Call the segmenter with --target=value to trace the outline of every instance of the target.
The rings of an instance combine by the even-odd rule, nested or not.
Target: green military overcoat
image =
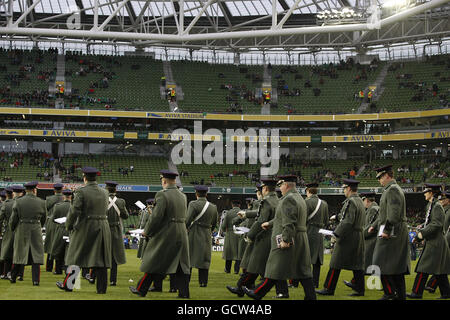
[[[264,222],[268,222],[274,219],[277,205],[279,200],[275,192],[269,192],[260,203],[259,208],[259,214],[256,218],[255,222],[252,226],[247,234],[248,239],[250,239],[245,252],[244,257],[248,257],[248,264],[246,268],[249,273],[258,274],[263,276],[265,272],[267,259],[268,259],[271,249],[271,240],[272,230],[264,230],[261,226]]]
[[[9,222],[10,229],[14,232],[14,245],[13,264],[29,264],[33,263],[42,264],[44,263],[44,252],[42,234],[41,230],[46,220],[45,202],[41,199],[37,197],[32,193],[27,193],[27,194],[15,199],[12,209],[12,213]]]
[[[222,223],[221,230],[225,235],[224,248],[222,256],[223,260],[238,260],[239,235],[235,234],[233,230],[233,219],[237,217],[237,213],[241,210],[239,207],[234,207],[227,211],[224,218]]]
[[[144,251],[140,270],[147,273],[166,274],[172,274],[176,273],[178,265],[180,265],[184,274],[190,274],[190,266],[188,236],[186,226],[187,204],[186,196],[174,185],[170,185],[165,189],[157,193],[155,197],[155,206],[150,216],[144,229],[144,236],[148,236],[149,239]]]
[[[145,209],[140,211],[141,217],[140,215],[140,220],[139,229],[144,229],[145,226],[148,220],[150,214],[149,213],[147,208]],[[146,237],[142,236],[140,236],[139,241],[137,253],[137,257],[142,259],[143,254],[145,247],[147,243]]]
[[[447,242],[450,247],[450,205],[448,205],[444,207],[445,213],[444,230],[444,234],[445,232]]]
[[[307,209],[305,201],[296,189],[291,189],[285,195],[281,197],[276,208],[275,218],[270,221],[268,226],[272,228],[271,241],[271,250],[266,265],[264,277],[277,280],[296,279],[304,279],[312,277],[311,266],[311,258],[306,230]],[[278,248],[276,238],[280,234],[284,242],[291,243],[291,247],[283,249]]]
[[[309,244],[311,256],[311,260],[313,264],[319,263],[323,264],[324,243],[324,239],[323,234],[318,233],[319,229],[325,228],[328,222],[328,205],[326,201],[321,199],[321,204],[314,216],[307,220],[307,233]],[[315,210],[318,204],[319,198],[317,195],[314,194],[309,197],[305,199],[307,207],[307,216],[310,217]]]
[[[406,205],[404,193],[394,179],[386,185],[383,191],[380,201],[380,206],[379,215],[377,221],[378,231],[382,225],[385,225],[385,232],[392,235],[388,240],[381,237],[377,237],[373,257],[373,264],[380,267],[381,274],[385,275],[406,274],[410,274],[410,246],[407,226],[406,223]]]
[[[353,194],[343,202],[343,206],[339,214],[339,223],[335,228],[334,233],[336,236],[336,241],[330,262],[330,268],[336,269],[359,270],[364,270],[364,244],[363,229],[365,218],[365,208],[361,199],[357,194]]]
[[[12,213],[12,208],[15,201],[14,199],[6,199],[3,204],[0,210],[0,221],[2,221],[3,239],[2,238],[1,251],[0,260],[4,261],[7,260],[11,260],[11,262],[13,258],[14,238],[14,231],[12,231],[9,225],[9,220]]]
[[[421,232],[424,240],[425,238],[425,243],[423,249],[416,266],[415,272],[421,272],[436,275],[450,274],[450,249],[444,236],[444,226],[445,214],[442,206],[437,199],[433,199],[426,207],[426,222],[423,229],[417,232]]]
[[[66,265],[77,265],[82,268],[104,267],[111,268],[111,239],[110,228],[107,219],[108,192],[98,186],[97,182],[93,181],[89,181],[86,185],[75,190],[73,194],[73,202],[66,221],[66,228],[70,233],[69,245],[67,250],[66,261]]]
[[[206,210],[202,216],[194,222],[194,221],[201,213],[207,201],[206,197],[199,197],[198,199],[190,202],[188,206],[187,214],[186,227],[188,228],[189,250],[190,264],[191,268],[206,269],[210,269],[212,246],[212,239],[211,235],[213,230],[216,228],[218,219],[217,206],[210,202]]]
[[[50,249],[53,241],[52,237],[53,239],[54,230],[57,225],[58,224],[54,222],[53,213],[53,208],[55,204],[60,202],[63,201],[63,197],[61,193],[51,195],[47,197],[45,201],[46,215],[47,216],[46,221],[44,226],[45,228],[44,253],[50,253]]]
[[[261,201],[262,200],[253,200],[251,209],[249,209],[245,210],[246,214],[246,227],[250,229],[251,229],[254,223],[256,222],[257,216],[259,213],[259,209]],[[253,249],[253,243],[249,242],[250,243],[246,243],[244,253],[241,260],[240,267],[243,269],[247,269],[248,264],[249,262],[249,258]],[[245,238],[248,235],[244,235]]]
[[[66,249],[68,243],[62,238],[65,236],[69,236],[69,232],[66,229],[65,223],[61,224],[55,223],[56,224],[53,230],[52,241],[49,251],[50,254],[54,257],[64,256]],[[58,218],[67,217],[68,214],[71,207],[71,203],[69,199],[55,204],[52,210],[52,217],[53,221]]]
[[[118,198],[115,193],[109,193],[109,201],[110,205],[114,200],[112,199],[116,198],[115,202],[114,202],[117,207],[118,213],[113,205],[111,205],[107,212],[108,219],[108,223],[110,228],[111,237],[112,259],[118,265],[125,264],[126,260],[125,249],[123,235],[123,228],[122,219],[128,219],[129,215],[128,211],[126,207],[126,202],[123,198]]]
[[[369,266],[372,265],[373,255],[374,250],[376,242],[378,229],[377,228],[377,220],[379,212],[379,207],[376,202],[372,202],[370,206],[366,210],[364,229],[363,233],[364,237],[365,253],[365,264],[364,262],[366,272]],[[367,232],[370,227],[374,228],[373,232],[369,233]]]

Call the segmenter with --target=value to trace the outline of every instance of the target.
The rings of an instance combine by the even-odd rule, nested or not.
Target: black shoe
[[[411,294],[406,294],[407,297],[411,299],[422,299],[422,295],[419,295],[415,293],[409,293]]]
[[[110,286],[116,286],[116,282],[110,282]]]
[[[275,296],[271,298],[275,299],[287,299],[289,298],[289,294],[284,294],[280,293]]]
[[[171,288],[169,291],[169,293],[176,293],[177,291],[177,289]]]
[[[450,299],[450,295],[443,295],[437,298],[438,299]]]
[[[162,292],[162,288],[150,287],[148,291],[151,292]]]
[[[198,286],[203,287],[207,287],[207,284],[205,283],[200,283],[200,285]]]
[[[344,280],[344,284],[350,288],[354,289],[354,287],[353,283],[348,281]]]
[[[7,277],[6,276],[2,274],[1,276],[0,274],[0,279],[6,279]]]
[[[255,290],[249,290],[248,288],[244,287],[242,287],[243,290],[246,295],[256,300],[261,300],[262,298],[262,297],[258,295],[253,291]]]
[[[95,279],[96,278],[92,279],[89,278],[88,280],[90,284],[95,284]]]
[[[10,283],[16,283],[16,280],[11,278],[9,279],[10,281]]]
[[[224,270],[225,273],[230,273],[232,271],[225,269]]]
[[[20,276],[16,279],[19,281],[23,281],[23,276]]]
[[[106,294],[106,291],[97,291],[97,294]]]
[[[237,271],[235,271],[234,274],[239,274],[239,272]]]
[[[394,295],[388,295],[384,294],[379,300],[381,301],[382,300],[391,300],[395,299],[396,296]]]
[[[56,271],[52,273],[55,275],[62,275],[63,274],[62,270],[61,272],[56,272]]]
[[[335,293],[325,288],[321,290],[318,290],[314,291],[318,294],[322,295],[333,296],[334,294]]]
[[[64,290],[68,292],[72,292],[72,289],[70,289],[64,286],[62,282],[56,282],[56,286],[62,290]]]
[[[33,286],[39,286],[39,282],[33,282]]]
[[[129,290],[134,294],[136,294],[142,297],[146,297],[144,296],[146,295],[136,289],[135,287],[131,286],[130,285]]]
[[[360,296],[364,296],[364,293],[362,292],[354,292],[350,294],[349,295],[349,296],[354,297]]]
[[[188,295],[183,295],[179,294],[177,297],[177,298],[186,299],[190,299],[190,296]]]
[[[433,293],[431,294],[435,293],[436,289],[434,289],[430,287],[426,286],[425,289],[426,290],[430,293]]]
[[[239,297],[243,297],[245,294],[244,290],[242,288],[236,287],[226,286],[226,287],[231,293],[235,294]]]

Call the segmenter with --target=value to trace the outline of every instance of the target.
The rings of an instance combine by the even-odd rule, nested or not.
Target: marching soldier
[[[363,233],[364,235],[364,242],[365,258],[364,269],[367,273],[368,267],[372,265],[372,260],[374,247],[376,242],[377,222],[376,222],[378,215],[379,211],[379,207],[375,200],[376,192],[371,192],[369,193],[361,193],[361,198],[363,202],[366,209],[365,212],[365,224]],[[355,277],[349,282],[344,279],[344,283],[350,288],[354,289],[355,281]],[[370,227],[374,228],[371,233],[367,232]]]
[[[67,241],[62,237],[70,235],[66,229],[65,224],[56,223],[53,232],[52,241],[49,252],[51,256],[55,258],[55,270],[54,274],[61,274],[66,265],[65,262],[65,256],[67,245]],[[71,201],[73,192],[69,189],[64,189],[66,190],[62,190],[63,200],[64,201],[56,203],[53,207],[52,217],[53,221],[60,218],[67,217],[71,206]]]
[[[447,241],[447,245],[448,243],[450,247],[450,191],[443,191],[440,197],[439,196],[440,202],[440,203],[443,207],[445,212],[444,231],[445,236]],[[435,276],[432,276],[428,282],[425,288],[425,290],[429,291],[430,293],[434,293],[436,289],[437,285],[437,280]]]
[[[70,233],[70,241],[66,256],[66,263],[68,266],[75,265],[81,268],[92,268],[97,279],[96,288],[97,294],[105,294],[107,290],[107,269],[111,267],[111,236],[110,229],[107,218],[108,196],[107,191],[99,187],[96,181],[98,170],[92,167],[85,167],[82,169],[85,186],[76,189],[73,195],[73,202],[66,220],[66,228]],[[66,285],[70,274],[68,274],[63,282],[56,282],[57,287],[66,291],[73,291]]]
[[[253,299],[262,299],[279,280],[286,282],[287,279],[299,279],[304,288],[305,296],[305,300],[315,300],[316,296],[312,280],[311,263],[311,258],[306,230],[307,209],[305,201],[296,189],[297,176],[290,175],[281,177],[279,183],[281,191],[283,195],[277,205],[274,219],[261,225],[262,229],[272,229],[271,240],[271,250],[267,261],[264,275],[265,279],[253,290],[243,287],[244,292]]]
[[[383,167],[375,169],[377,173],[376,178],[384,188],[380,201],[380,206],[379,215],[377,219],[378,233],[373,255],[373,265],[377,265],[380,269],[381,275],[381,282],[383,286],[384,294],[381,300],[397,299],[406,300],[405,274],[409,274],[410,270],[410,255],[408,233],[406,222],[406,208],[405,197],[403,191],[394,178],[391,164]],[[374,227],[368,229],[369,233],[374,232]]]
[[[440,185],[432,184],[425,184],[425,189],[423,192],[427,203],[425,221],[421,229],[418,230],[416,238],[413,240],[419,242],[425,240],[425,244],[416,266],[415,271],[417,273],[411,293],[406,295],[408,298],[417,299],[421,299],[424,291],[425,285],[430,274],[434,275],[441,293],[440,299],[450,299],[450,288],[447,274],[450,274],[450,249],[444,235],[444,228],[445,215],[444,210],[437,198],[440,194]]]
[[[146,200],[146,204],[148,206],[143,210],[141,210],[141,214],[139,226],[139,229],[144,229],[146,223],[152,211],[154,203],[154,198],[150,198]],[[138,258],[142,259],[142,255],[145,248],[145,246],[147,242],[145,238],[146,237],[141,236],[139,240],[137,255]]]
[[[319,286],[320,270],[323,263],[324,241],[323,235],[318,232],[321,229],[326,227],[328,222],[328,203],[317,196],[317,189],[320,185],[317,183],[310,183],[306,185],[306,193],[307,197],[305,200],[307,207],[307,233],[310,249],[313,274],[313,282],[316,289]]]
[[[206,197],[208,191],[208,187],[199,185],[194,187],[196,191],[196,196],[197,200],[190,202],[188,207],[186,225],[188,232],[189,245],[190,267],[198,269],[199,283],[200,287],[206,287],[208,282],[208,272],[210,267],[212,246],[211,235],[217,224],[218,218],[217,206],[208,201]]]
[[[5,262],[3,274],[3,279],[7,280],[11,278],[11,274],[14,249],[14,231],[10,228],[9,224],[9,220],[12,214],[12,208],[16,198],[21,197],[24,187],[20,185],[15,185],[10,188],[6,188],[7,195],[7,199],[1,209],[0,214],[0,220],[2,221],[3,235],[1,254],[0,259]],[[21,281],[23,280],[23,269],[20,265],[18,268],[18,280]]]
[[[10,249],[8,247],[13,248],[9,244],[11,241],[11,233],[8,226],[9,218],[11,216],[13,201],[12,196],[13,198],[13,192],[11,188],[5,188],[5,194],[6,198],[2,203],[0,210],[0,225],[2,237],[2,240],[0,254],[0,261],[2,261],[2,267],[0,270],[1,276],[0,274],[0,279],[7,279],[8,272],[12,271],[11,270],[11,266],[12,254],[11,252],[11,258],[9,262],[5,257],[7,256],[2,252]]]
[[[44,264],[44,252],[41,229],[46,220],[45,202],[36,196],[36,190],[37,182],[30,182],[25,185],[26,195],[16,199],[12,208],[12,213],[9,222],[10,229],[15,232],[14,241],[14,249],[13,260],[14,268],[12,269],[10,282],[15,284],[19,269],[23,269],[24,265],[32,264],[32,282],[34,286],[38,286],[40,282],[40,265]]]
[[[0,199],[1,197],[0,204],[0,211],[1,213],[1,209],[6,203],[7,197],[7,193],[4,189],[0,191]],[[2,225],[3,225],[3,222],[0,217],[0,257],[1,255],[1,245],[3,237],[4,229]],[[0,260],[0,278],[3,278],[3,273],[5,265],[5,262],[2,260]]]
[[[261,194],[263,198],[259,200],[258,210],[255,221],[246,235],[247,245],[243,259],[244,266],[242,264],[243,272],[237,283],[236,287],[227,286],[227,289],[231,292],[238,295],[239,297],[243,297],[245,293],[243,287],[249,288],[253,287],[258,275],[264,275],[267,260],[270,252],[271,244],[271,230],[262,229],[260,225],[273,219],[275,215],[275,211],[278,203],[278,198],[275,192],[275,188],[278,180],[267,179],[263,179],[261,186],[262,190]],[[250,211],[246,211],[240,214],[245,217]]]
[[[363,296],[365,291],[364,276],[364,246],[363,227],[365,219],[365,210],[364,205],[357,192],[359,181],[348,179],[343,179],[343,185],[344,193],[347,199],[343,202],[343,206],[339,214],[339,222],[333,233],[337,240],[330,261],[330,268],[324,284],[324,289],[315,291],[319,294],[324,295],[334,295],[335,290],[341,269],[352,270],[355,279],[353,289],[356,291],[349,296]]]
[[[144,272],[144,276],[139,280],[136,288],[129,286],[130,292],[144,297],[147,293],[151,283],[157,278],[162,279],[167,274],[176,274],[175,280],[176,280],[179,298],[189,298],[189,282],[190,268],[188,238],[186,227],[186,220],[187,200],[185,195],[176,187],[176,177],[179,174],[166,170],[162,170],[160,177],[163,190],[158,192],[155,197],[155,206],[144,229],[143,236],[149,237],[148,244],[145,248],[140,270]]]
[[[234,269],[234,273],[238,274],[240,266],[240,262],[238,259],[238,255],[239,235],[235,234],[233,228],[233,219],[237,217],[237,214],[240,210],[240,200],[232,200],[232,208],[226,212],[220,231],[225,234],[225,240],[223,253],[222,257],[225,261],[225,273],[230,273],[231,269],[232,261],[235,260]]]
[[[123,230],[122,219],[128,219],[129,215],[128,211],[126,208],[126,204],[125,200],[116,196],[116,188],[118,183],[114,181],[105,181],[106,187],[109,193],[108,216],[108,223],[110,227],[111,238],[112,256],[110,275],[110,286],[116,286],[117,280],[117,266],[126,263],[125,250],[123,242]]]
[[[262,194],[262,186],[258,183],[255,190],[257,198],[256,200],[253,198],[246,198],[248,209],[239,211],[238,214],[241,218],[246,219],[248,228],[251,229],[257,218],[261,201],[263,197]],[[248,266],[249,259],[251,255],[251,252],[253,248],[253,244],[247,241],[249,239],[246,239],[247,245],[244,252],[240,265],[240,269],[241,267],[244,274]],[[254,282],[252,283],[247,283],[247,287],[254,287]]]
[[[52,209],[55,204],[64,200],[61,192],[64,185],[60,183],[57,183],[53,185],[54,190],[54,194],[47,197],[45,201],[46,213],[47,218],[44,226],[45,228],[44,253],[47,253],[46,268],[46,272],[53,272],[54,258],[49,253],[52,242],[53,230],[56,226],[56,224],[53,220],[52,213]]]

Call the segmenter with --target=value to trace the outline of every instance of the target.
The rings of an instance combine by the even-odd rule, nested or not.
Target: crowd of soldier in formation
[[[416,276],[411,293],[406,294],[405,275],[410,274],[410,250],[406,220],[406,204],[403,192],[394,179],[391,165],[376,169],[377,180],[384,187],[379,206],[375,200],[375,193],[358,194],[358,181],[347,179],[342,187],[346,198],[338,215],[329,219],[327,202],[318,197],[318,183],[306,184],[306,200],[301,196],[296,187],[297,176],[292,175],[262,179],[256,188],[257,199],[247,198],[247,210],[241,210],[239,200],[233,200],[232,209],[224,210],[219,220],[217,206],[207,200],[208,187],[195,185],[196,199],[187,204],[187,198],[176,185],[177,173],[162,169],[160,176],[162,190],[156,193],[155,198],[146,200],[147,207],[141,211],[138,257],[141,261],[140,270],[144,273],[135,286],[128,287],[132,293],[144,297],[149,292],[162,292],[162,280],[170,274],[170,292],[178,292],[179,298],[190,298],[189,287],[192,269],[197,267],[199,287],[207,287],[212,247],[211,235],[218,225],[219,236],[224,237],[225,272],[230,273],[233,260],[235,274],[242,270],[235,286],[225,286],[230,292],[240,297],[247,295],[254,299],[262,299],[275,285],[277,298],[289,298],[289,287],[297,287],[301,282],[306,300],[315,300],[317,295],[334,295],[341,270],[353,270],[353,279],[343,282],[354,291],[349,296],[365,296],[364,276],[375,271],[380,278],[383,291],[382,300],[421,298],[425,289],[433,293],[439,287],[442,299],[450,298],[448,275],[450,271],[449,224],[450,193],[438,185],[426,184],[423,193],[427,202],[424,223],[418,227],[414,242],[424,242],[424,246],[415,270]],[[107,180],[105,189],[99,187],[96,181],[98,169],[86,166],[82,171],[85,185],[73,191],[64,189],[62,184],[54,184],[55,194],[43,200],[36,196],[37,181],[6,188],[1,194],[0,224],[2,228],[0,277],[13,283],[22,279],[25,265],[31,265],[33,286],[40,284],[40,266],[44,264],[44,254],[47,253],[46,271],[61,275],[65,272],[64,280],[56,283],[57,287],[68,292],[73,290],[75,280],[72,265],[82,270],[82,276],[96,285],[96,293],[103,294],[107,292],[108,277],[107,270],[111,268],[109,285],[115,286],[117,282],[117,266],[126,263],[122,220],[129,217],[124,201],[116,195],[117,182]],[[319,290],[320,270],[324,260],[324,230],[332,219],[337,227],[329,233],[335,242],[323,288]],[[46,230],[43,242],[42,226]]]

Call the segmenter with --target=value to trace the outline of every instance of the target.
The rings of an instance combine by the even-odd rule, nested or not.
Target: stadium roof
[[[127,44],[138,47],[156,46],[179,47],[198,49],[217,49],[241,52],[254,49],[267,50],[274,48],[293,50],[328,48],[339,49],[351,47],[360,49],[381,44],[386,45],[408,41],[444,39],[450,35],[449,0],[238,0],[160,0],[154,1],[130,0],[0,0],[0,40],[15,40],[85,42],[100,42],[108,44]],[[380,24],[367,24],[376,8],[379,15]],[[354,10],[350,16],[340,15],[345,8]],[[325,19],[324,12],[330,14]]]

